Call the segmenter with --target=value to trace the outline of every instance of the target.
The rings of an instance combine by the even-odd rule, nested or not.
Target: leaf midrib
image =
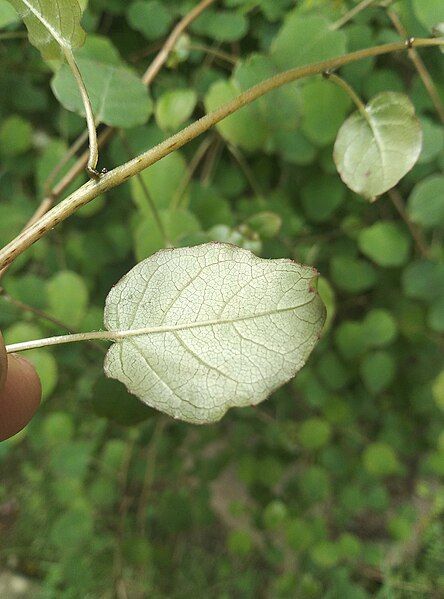
[[[60,46],[65,47],[63,48],[71,49],[71,44],[64,38],[59,35],[59,33],[45,18],[28,0],[21,0],[23,3],[29,10],[51,34]]]
[[[200,321],[188,323],[182,323],[175,325],[156,327],[152,327],[128,330],[124,330],[116,331],[110,330],[110,338],[117,340],[123,340],[128,337],[132,337],[145,335],[166,333],[191,329],[228,324],[232,324],[272,315],[294,311],[309,304],[316,299],[315,293],[312,298],[305,302],[296,306],[275,309],[251,315],[246,315],[228,319],[216,319],[205,321]]]

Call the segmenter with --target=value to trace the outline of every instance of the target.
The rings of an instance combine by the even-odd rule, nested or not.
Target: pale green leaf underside
[[[366,197],[372,199],[392,188],[414,165],[420,156],[422,145],[422,134],[419,122],[415,115],[414,108],[407,96],[392,92],[384,92],[374,97],[365,108],[365,116],[360,112],[356,112],[344,122],[338,134],[334,149],[334,159],[342,179],[353,191]]]
[[[23,20],[28,30],[30,42],[39,49],[44,57],[48,59],[57,58],[60,54],[60,48],[71,49],[81,46],[85,39],[85,33],[80,24],[82,13],[78,0],[9,0]]]
[[[129,331],[130,335],[116,342],[109,350],[105,362],[105,374],[121,381],[145,403],[174,417],[188,422],[202,424],[219,420],[229,408],[259,404],[274,390],[293,377],[304,364],[317,341],[325,318],[324,306],[311,285],[317,273],[310,267],[299,265],[289,260],[270,260],[260,259],[247,250],[226,244],[211,243],[195,247],[161,251],[136,266],[112,289],[107,299],[105,313],[105,327],[111,331]],[[149,334],[134,331],[150,328]]]

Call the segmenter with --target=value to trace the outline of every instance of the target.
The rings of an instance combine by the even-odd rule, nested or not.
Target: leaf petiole
[[[91,103],[83,78],[72,51],[64,46],[63,52],[69,67],[75,79],[80,92],[85,111],[89,138],[89,157],[87,165],[87,172],[91,178],[98,178],[99,174],[96,168],[98,161],[98,144],[94,113],[92,107]]]

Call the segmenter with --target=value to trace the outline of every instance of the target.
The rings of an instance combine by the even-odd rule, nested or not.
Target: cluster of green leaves
[[[103,378],[101,348],[91,344],[30,351],[43,381],[45,404],[27,431],[0,447],[0,462],[7,482],[0,491],[0,507],[17,500],[21,511],[11,520],[0,515],[0,561],[39,578],[42,598],[105,596],[123,584],[129,597],[252,596],[316,598],[429,597],[442,585],[442,509],[444,376],[440,352],[444,327],[444,261],[442,231],[444,220],[444,133],[433,103],[406,53],[347,65],[340,73],[369,107],[382,94],[407,95],[420,120],[424,138],[419,161],[397,187],[407,206],[402,219],[386,194],[373,204],[349,190],[337,175],[332,149],[347,116],[366,141],[368,132],[344,91],[320,75],[274,92],[222,122],[215,131],[162,160],[124,186],[93,202],[16,261],[2,282],[8,295],[0,298],[0,325],[8,344],[58,333],[61,327],[17,306],[17,300],[50,315],[72,331],[101,329],[104,300],[113,284],[137,262],[167,245],[181,246],[224,240],[270,258],[292,258],[320,270],[319,290],[329,312],[322,340],[305,369],[261,408],[232,411],[221,423],[202,429],[168,420],[131,397],[120,383]],[[179,41],[167,64],[148,91],[139,80],[170,28],[196,3],[183,0],[90,0],[82,21],[89,38],[75,54],[99,121],[120,128],[100,161],[111,167],[158,143],[187,123],[275,72],[399,38],[384,9],[374,4],[340,29],[331,26],[354,2],[271,0],[224,0],[207,9]],[[0,105],[0,246],[8,242],[30,217],[47,189],[47,178],[84,127],[81,99],[66,66],[46,63],[24,39],[2,39],[2,33],[22,30],[7,0],[0,0],[0,85],[14,93],[3,94]],[[401,0],[392,4],[410,35],[425,36],[443,19],[441,0]],[[444,62],[437,48],[420,54],[444,103]],[[371,198],[381,190],[364,191],[350,187]],[[153,217],[153,204],[163,226]]]

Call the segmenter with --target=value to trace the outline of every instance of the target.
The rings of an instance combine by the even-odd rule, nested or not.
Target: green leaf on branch
[[[334,159],[341,177],[348,187],[357,193],[371,200],[394,187],[405,174],[411,170],[419,158],[422,147],[422,132],[412,104],[406,95],[386,91],[374,97],[362,111],[355,112],[342,126],[335,141]]]
[[[268,135],[267,128],[260,117],[257,107],[254,105],[250,106],[246,106],[222,121],[216,126],[222,136],[235,146],[239,146],[248,151],[254,151],[263,147]],[[208,112],[214,111],[224,104],[232,100],[241,93],[242,89],[237,81],[218,81],[212,85],[205,98],[205,107]]]
[[[152,113],[152,103],[146,87],[135,73],[127,67],[104,62],[92,58],[78,57],[77,63],[89,93],[96,120],[111,126],[126,128],[144,124]],[[75,80],[69,68],[64,64],[51,81],[51,85],[54,93],[58,100],[66,109],[85,116],[84,106]]]
[[[275,62],[281,70],[302,66],[344,54],[346,50],[346,34],[342,31],[334,31],[328,19],[320,15],[304,15],[297,7],[287,18],[272,44],[272,56]]]
[[[159,211],[159,217],[162,223],[168,243],[176,246],[180,245],[181,240],[188,236],[200,231],[200,225],[197,219],[193,213],[187,210],[181,209],[174,210],[163,210]],[[139,262],[157,251],[165,247],[166,243],[163,234],[154,218],[145,217],[137,226],[134,237],[134,248],[136,257]]]
[[[39,49],[45,59],[59,58],[63,49],[68,50],[79,47],[84,43],[86,35],[81,25],[82,12],[78,0],[9,0],[23,20],[28,30],[30,42]]]
[[[318,273],[310,267],[299,265],[289,260],[264,260],[243,249],[225,244],[213,243],[196,247],[162,251],[135,266],[111,291],[106,302],[105,325],[108,330],[120,332],[119,338],[109,350],[105,362],[105,374],[121,381],[145,403],[170,415],[188,422],[203,424],[219,420],[229,408],[257,404],[295,375],[304,364],[317,341],[325,319],[325,309],[312,284]]]
[[[411,220],[418,224],[428,228],[439,227],[444,225],[444,175],[434,175],[425,179],[416,185],[411,194],[408,201],[408,210]]]
[[[143,214],[150,218],[152,215],[152,209],[147,194],[156,207],[161,209],[168,208],[176,197],[177,191],[183,183],[187,174],[187,164],[181,152],[176,151],[154,164],[148,169],[143,170],[138,177],[133,177],[130,182],[133,200]]]
[[[197,102],[197,95],[195,91],[191,89],[176,89],[164,93],[159,99],[156,105],[156,121],[161,129],[175,131],[192,115]]]
[[[140,32],[148,40],[154,40],[166,34],[171,23],[172,16],[168,10],[163,4],[157,0],[149,1],[137,1],[130,4],[127,14],[128,21],[132,28]]]
[[[444,3],[440,0],[413,0],[413,8],[416,16],[423,26],[430,30],[444,21]]]
[[[373,225],[361,231],[358,238],[358,244],[361,252],[380,266],[385,267],[397,267],[405,264],[409,256],[411,245],[411,239],[407,232],[400,224],[392,222],[378,222]]]
[[[61,271],[50,279],[47,285],[47,290],[50,313],[56,318],[70,326],[75,327],[79,326],[87,311],[89,294],[83,278],[74,272],[70,271]]]

